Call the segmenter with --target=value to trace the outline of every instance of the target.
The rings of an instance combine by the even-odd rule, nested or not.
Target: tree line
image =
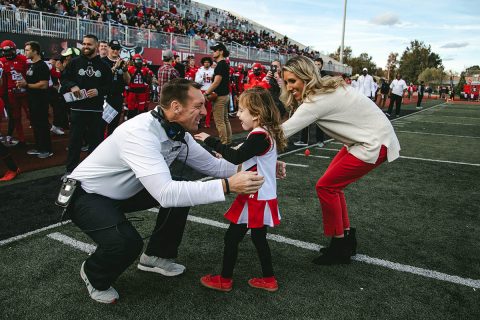
[[[452,72],[447,73],[443,65],[442,60],[438,54],[432,51],[431,46],[426,44],[422,41],[416,40],[412,40],[399,58],[399,53],[392,52],[389,54],[385,68],[379,67],[372,61],[372,57],[367,53],[362,53],[356,57],[352,55],[352,48],[348,46],[344,48],[343,56],[344,58],[344,63],[352,67],[352,75],[361,74],[362,68],[368,68],[370,74],[387,79],[389,81],[393,80],[397,71],[409,83],[418,83],[422,81],[431,85],[439,85],[451,79],[455,74]],[[465,84],[465,74],[468,74],[469,69],[479,70],[479,66],[474,66],[469,68],[460,75],[460,80],[456,88],[457,94],[463,90],[463,84]],[[340,47],[333,53],[328,55],[339,61],[340,53]]]

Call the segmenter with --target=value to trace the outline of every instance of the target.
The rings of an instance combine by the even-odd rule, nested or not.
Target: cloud
[[[388,12],[379,15],[373,18],[371,21],[373,24],[382,25],[391,25],[400,24],[400,20],[398,16],[397,15],[393,13]]]
[[[460,48],[468,46],[470,44],[467,42],[449,42],[451,43],[447,43],[440,47],[443,48]]]

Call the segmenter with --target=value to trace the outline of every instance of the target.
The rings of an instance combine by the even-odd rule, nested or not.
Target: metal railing
[[[81,40],[84,34],[95,34],[100,40],[118,40],[128,46],[137,46],[151,48],[169,49],[193,53],[210,53],[209,47],[214,43],[212,41],[194,37],[190,37],[171,33],[155,32],[148,29],[142,29],[128,26],[117,23],[94,21],[31,10],[0,7],[0,32],[18,33],[66,39]],[[284,64],[292,55],[283,55],[270,50],[263,50],[243,46],[237,43],[228,43],[227,46],[231,53],[231,58],[238,58],[268,63],[278,58]],[[351,74],[351,68],[335,63],[326,63],[323,70]]]

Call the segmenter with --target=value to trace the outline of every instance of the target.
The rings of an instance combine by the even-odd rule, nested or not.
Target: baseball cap
[[[65,50],[65,51],[60,54],[65,57],[72,55],[77,56],[81,54],[80,49],[72,47],[70,47]]]
[[[173,59],[174,57],[174,55],[172,51],[170,50],[164,50],[162,56],[163,61],[169,61]]]
[[[111,40],[108,44],[108,46],[112,49],[121,49],[121,45],[119,41],[117,40]]]
[[[229,56],[229,52],[225,46],[225,45],[221,43],[218,43],[214,45],[209,48],[214,51],[218,50],[222,50],[223,51],[223,55],[224,57],[228,57]]]

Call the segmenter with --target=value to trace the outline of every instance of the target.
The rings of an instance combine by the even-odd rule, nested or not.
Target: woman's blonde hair
[[[329,76],[321,77],[318,68],[310,58],[303,56],[295,56],[287,61],[287,62],[282,68],[282,76],[285,71],[291,72],[304,82],[304,88],[301,94],[302,98],[302,101],[307,101],[314,95],[334,92],[339,86],[345,86],[346,84],[342,77],[331,77]],[[282,86],[281,100],[287,108],[295,110],[299,105],[291,92],[287,91],[285,80]]]
[[[248,109],[251,115],[258,118],[259,125],[267,130],[270,135],[275,141],[277,146],[277,150],[281,151],[285,149],[288,143],[288,142],[281,127],[281,119],[280,114],[269,91],[261,87],[257,86],[244,91],[239,97],[239,105],[243,108]]]

